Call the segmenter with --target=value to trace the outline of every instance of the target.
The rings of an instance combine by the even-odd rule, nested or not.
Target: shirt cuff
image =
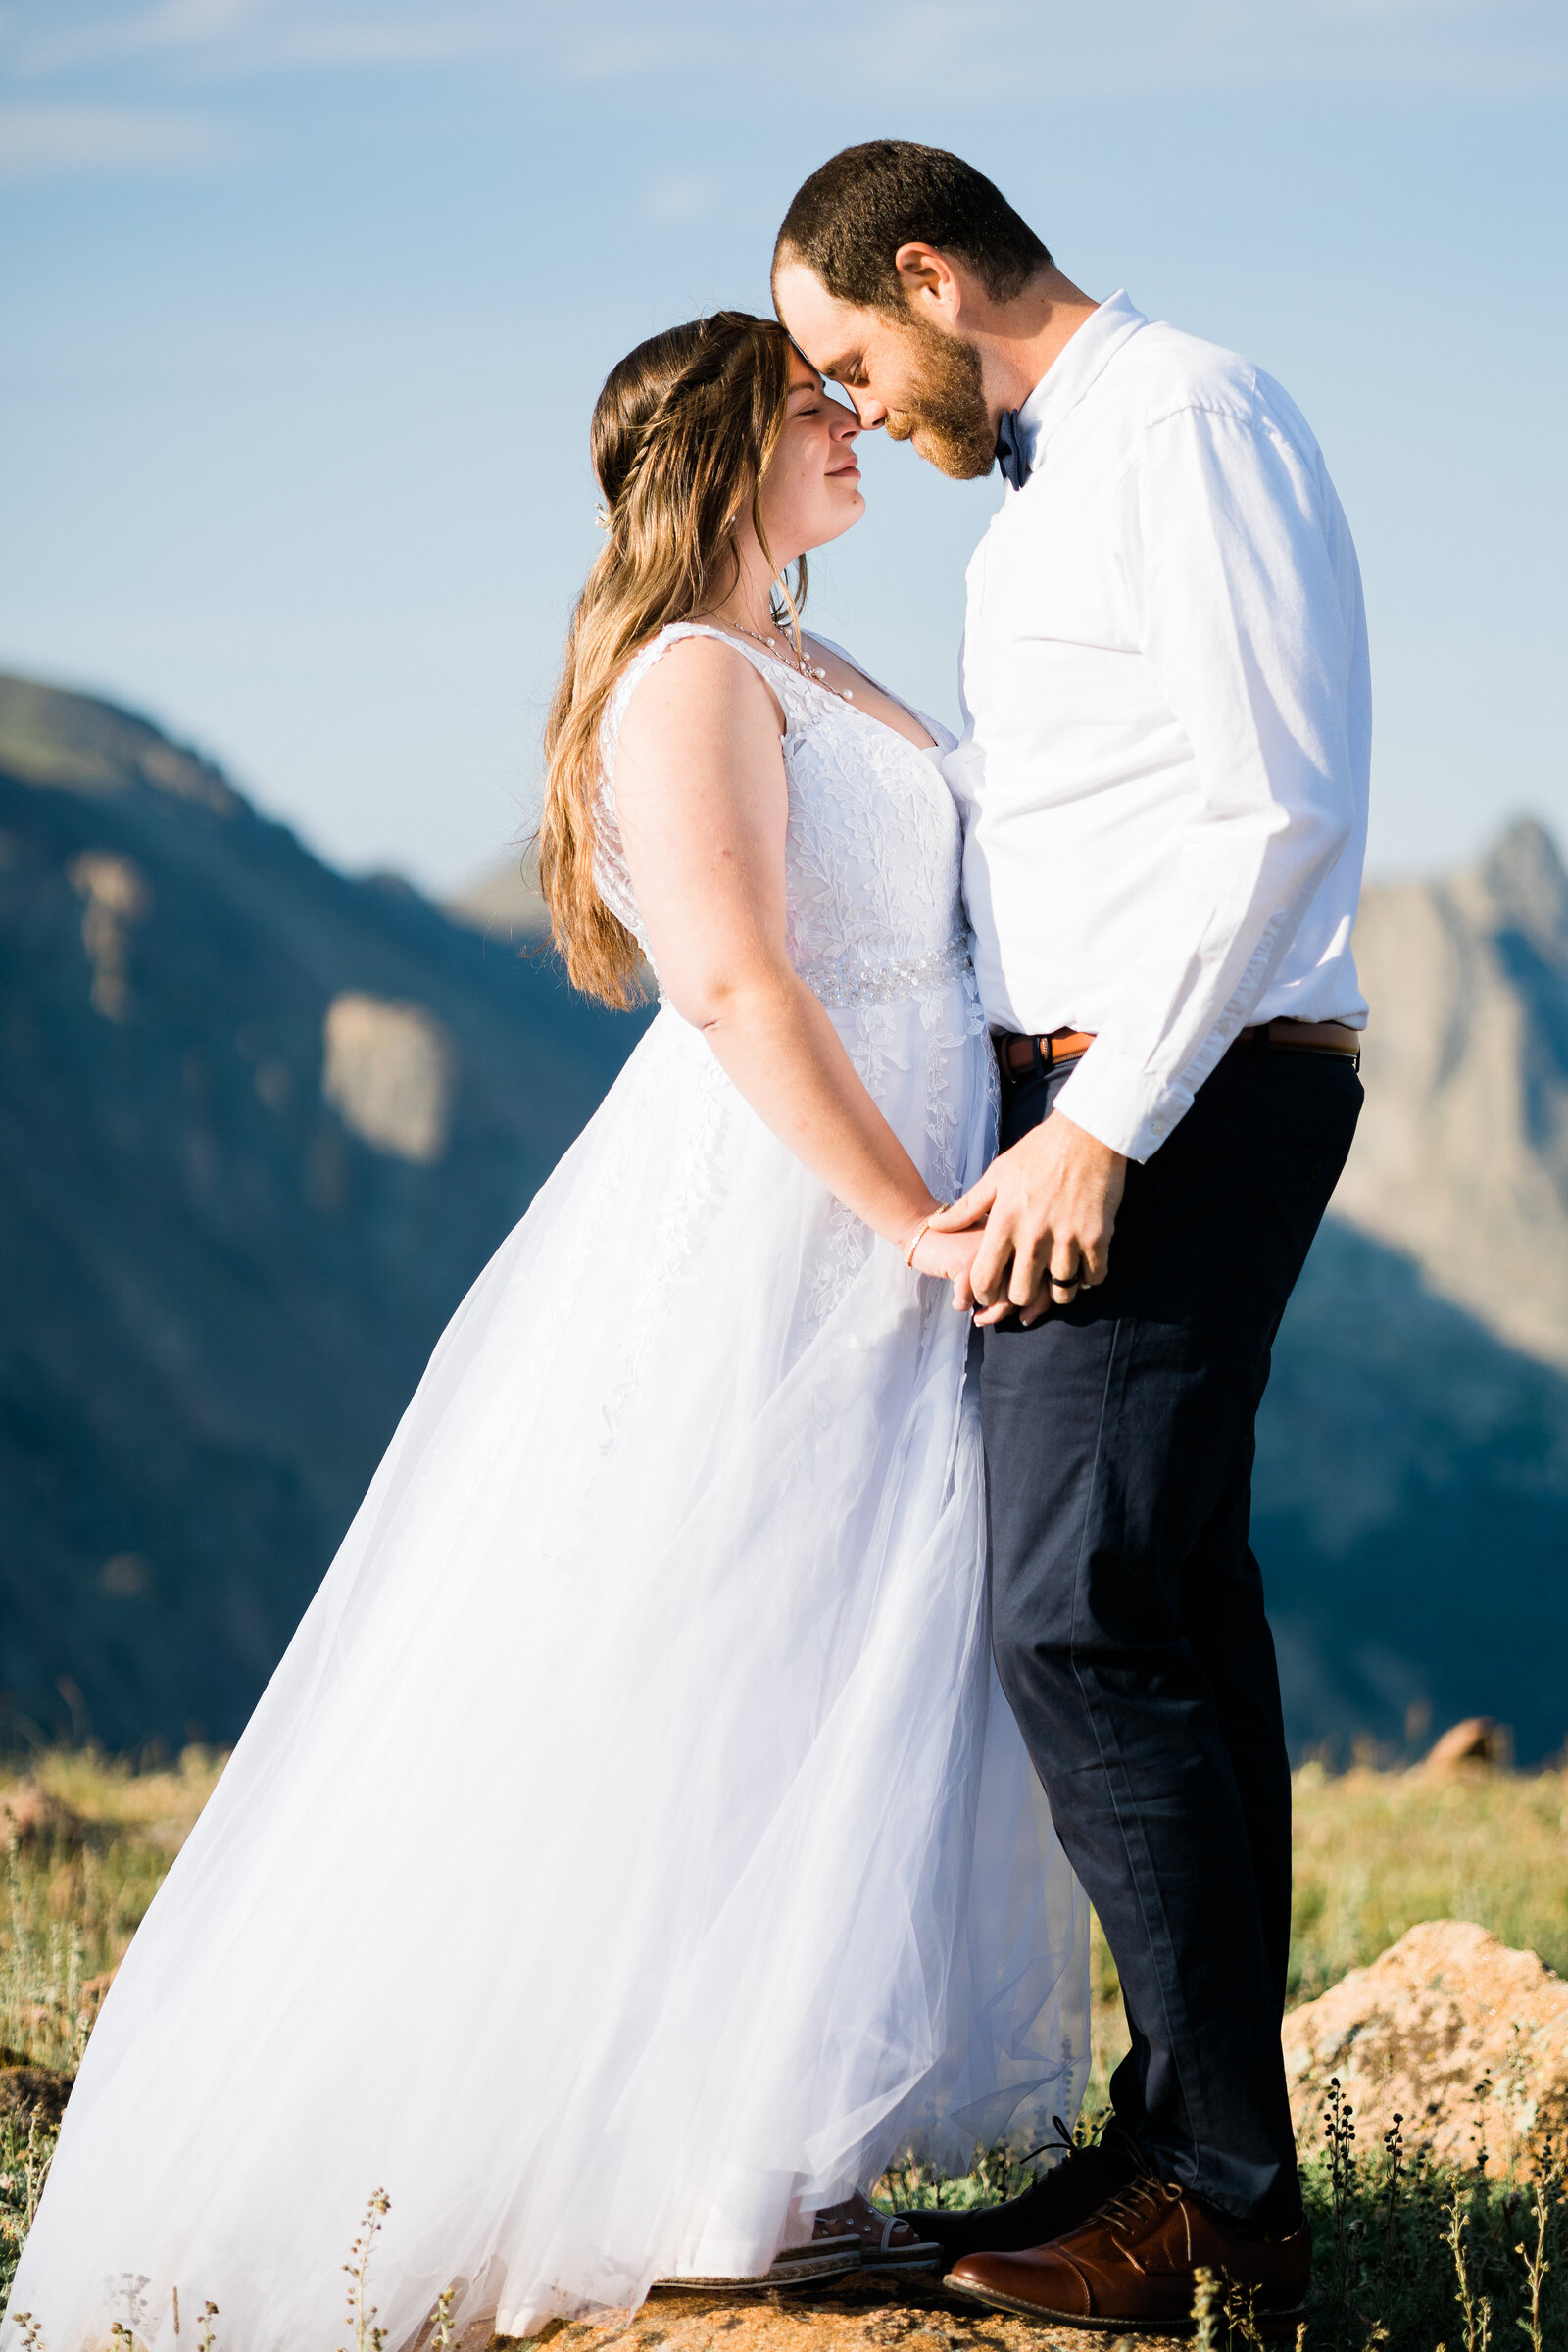
[[[1054,1106],[1107,1147],[1133,1160],[1144,1161],[1152,1156],[1192,1105],[1192,1091],[1152,1079],[1147,1069],[1103,1041],[1097,1041],[1077,1063],[1054,1100]]]

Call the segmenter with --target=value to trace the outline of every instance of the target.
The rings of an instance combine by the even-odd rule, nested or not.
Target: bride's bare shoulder
[[[689,751],[704,743],[727,748],[749,741],[760,746],[769,738],[774,746],[785,725],[784,713],[766,680],[732,639],[717,633],[695,633],[666,639],[634,681],[619,724],[621,750],[658,752],[672,742]]]

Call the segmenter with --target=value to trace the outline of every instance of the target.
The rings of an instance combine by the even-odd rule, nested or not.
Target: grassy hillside
[[[164,1769],[138,1772],[83,1751],[49,1752],[8,1796],[15,1811],[8,1912],[0,1932],[0,2044],[7,2073],[0,2074],[0,2287],[8,2281],[45,2173],[58,2109],[112,1971],[221,1768],[218,1755],[194,1748]],[[1359,1769],[1335,1778],[1313,1764],[1298,1774],[1294,1997],[1309,1998],[1425,1917],[1464,1916],[1568,1971],[1568,1774],[1460,1773],[1446,1780]],[[1357,2352],[1387,2339],[1392,2352],[1488,2352],[1479,2298],[1492,2297],[1491,2341],[1513,2342],[1515,2318],[1530,2336],[1528,2274],[1515,2246],[1536,2244],[1531,2184],[1435,2173],[1418,2163],[1391,2176],[1389,2157],[1315,2133],[1303,2152],[1319,2252],[1312,2340]],[[1544,2290],[1545,2341],[1559,2352],[1568,2316],[1568,2217],[1559,2170],[1542,2192],[1551,2269]],[[982,2152],[968,2180],[939,2182],[906,2166],[884,2186],[902,2199],[985,2199],[1018,2183],[1004,2151]],[[1097,1938],[1096,2078],[1086,2112],[1092,2114],[1124,2040],[1110,1959]],[[1452,2241],[1455,2229],[1472,2309],[1466,2323]]]

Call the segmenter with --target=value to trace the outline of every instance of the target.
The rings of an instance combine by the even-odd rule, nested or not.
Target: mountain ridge
[[[642,1027],[574,998],[547,958],[514,952],[538,924],[503,891],[444,913],[404,883],[337,875],[253,808],[217,767],[130,712],[24,680],[0,678],[0,1667],[15,1735],[89,1728],[110,1744],[235,1735],[323,1570],[440,1330],[464,1290],[599,1102]],[[1254,1529],[1277,1631],[1293,1746],[1344,1748],[1363,1735],[1396,1748],[1420,1727],[1484,1710],[1514,1723],[1522,1759],[1550,1752],[1568,1732],[1559,1661],[1568,1636],[1568,878],[1546,835],[1525,823],[1466,876],[1369,891],[1359,939],[1372,1004],[1363,1132],[1281,1333],[1259,1432]]]
[[[407,885],[341,877],[253,808],[215,768],[128,712],[28,682],[0,677],[0,1485],[6,1494],[0,1677],[18,1722],[57,1731],[67,1713],[115,1745],[144,1738],[233,1737],[326,1564],[450,1310],[602,1097],[640,1027],[576,1000],[547,962],[517,957],[460,929]]]

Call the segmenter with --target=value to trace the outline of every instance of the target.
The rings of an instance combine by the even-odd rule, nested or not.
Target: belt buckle
[[[1031,1077],[1051,1078],[1057,1068],[1054,1041],[1050,1035],[1011,1033],[1004,1043],[1008,1050],[1015,1044],[1023,1044],[1028,1050],[1027,1059],[1021,1067],[1014,1066],[1006,1050],[998,1054],[999,1065],[1004,1078],[1016,1085]]]

